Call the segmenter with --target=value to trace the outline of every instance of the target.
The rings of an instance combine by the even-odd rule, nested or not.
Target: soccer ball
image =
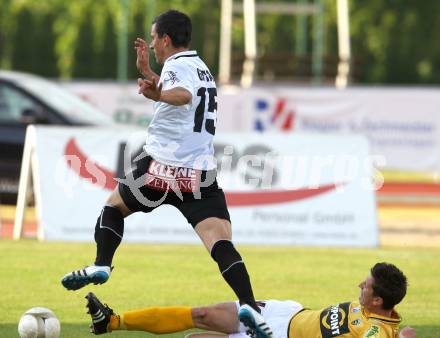
[[[49,309],[42,307],[35,307],[28,310],[24,313],[20,319],[18,326],[18,331],[20,338],[59,338],[60,334],[60,323],[54,313]]]

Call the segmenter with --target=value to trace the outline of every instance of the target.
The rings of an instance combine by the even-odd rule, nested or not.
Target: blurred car
[[[16,200],[22,155],[27,125],[32,124],[73,126],[96,126],[115,125],[111,117],[101,112],[94,107],[77,96],[64,89],[59,85],[55,83],[34,75],[10,71],[0,71],[0,203],[15,204]]]

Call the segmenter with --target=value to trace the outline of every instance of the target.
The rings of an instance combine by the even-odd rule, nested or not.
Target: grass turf
[[[122,244],[114,260],[115,269],[109,282],[100,286],[88,286],[76,292],[64,290],[60,283],[61,277],[69,271],[80,268],[91,263],[95,248],[93,243],[42,243],[31,240],[13,241],[0,239],[0,285],[2,292],[0,304],[0,337],[17,337],[17,323],[22,313],[30,307],[43,306],[52,309],[62,322],[62,337],[91,337],[88,328],[89,319],[85,312],[85,294],[91,290],[118,312],[153,305],[201,305],[228,300],[234,300],[235,296],[220,276],[216,265],[201,246],[167,245],[144,245]],[[440,249],[416,248],[349,249],[331,248],[310,248],[239,246],[252,278],[254,290],[258,299],[295,299],[310,308],[322,308],[338,302],[357,299],[359,292],[357,285],[368,273],[371,266],[378,261],[393,262],[407,274],[410,285],[408,295],[397,309],[403,315],[403,325],[410,325],[416,328],[418,337],[427,338],[440,337],[440,294],[438,290],[440,279]],[[146,333],[124,332],[114,332],[110,337],[152,337]],[[184,337],[182,333],[162,337]]]

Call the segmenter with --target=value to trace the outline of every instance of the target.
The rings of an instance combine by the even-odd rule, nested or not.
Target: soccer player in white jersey
[[[217,264],[224,278],[236,294],[240,303],[239,316],[244,325],[255,332],[258,338],[273,337],[271,330],[260,313],[253,294],[249,276],[242,258],[233,245],[230,219],[223,190],[217,186],[213,144],[217,115],[216,87],[214,79],[208,68],[195,51],[189,51],[192,27],[188,16],[175,10],[169,10],[155,18],[152,25],[150,49],[154,51],[157,62],[164,65],[160,77],[149,67],[147,42],[139,38],[134,42],[137,53],[137,66],[145,79],[138,79],[139,93],[154,101],[155,115],[148,128],[148,137],[141,156],[137,157],[135,165],[110,196],[100,214],[95,229],[95,240],[97,244],[96,260],[93,265],[66,274],[61,281],[68,290],[76,290],[90,283],[101,284],[107,281],[110,275],[113,256],[123,237],[124,218],[135,212],[141,211],[147,213],[164,204],[172,205],[178,209],[192,226]],[[140,180],[143,186],[137,185]]]

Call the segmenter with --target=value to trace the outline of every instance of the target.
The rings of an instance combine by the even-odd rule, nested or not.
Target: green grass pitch
[[[109,282],[100,286],[88,286],[76,292],[64,290],[60,283],[61,277],[69,271],[80,268],[93,262],[95,248],[94,243],[52,243],[24,240],[20,241],[0,240],[0,286],[1,290],[0,311],[0,337],[10,338],[17,337],[17,323],[22,313],[28,308],[38,306],[48,307],[56,313],[62,324],[61,337],[70,338],[92,337],[88,330],[89,319],[86,313],[84,296],[90,291],[94,292],[117,312],[145,307],[151,305],[199,305],[236,299],[221,277],[216,265],[201,245],[144,245],[123,243],[117,253],[114,261],[115,269]],[[251,246],[238,246],[246,263],[251,276],[256,297],[260,299],[293,299],[310,308],[322,308],[338,302],[357,299],[359,292],[357,285],[368,273],[369,269],[375,262],[382,261],[393,262],[407,274],[410,285],[407,296],[397,309],[403,315],[403,325],[411,325],[418,330],[418,338],[440,338],[440,294],[438,290],[440,283],[440,249],[407,248],[353,249],[329,248],[306,248]],[[150,337],[154,336],[141,332],[114,332],[110,337]],[[182,333],[162,337],[184,337]]]

